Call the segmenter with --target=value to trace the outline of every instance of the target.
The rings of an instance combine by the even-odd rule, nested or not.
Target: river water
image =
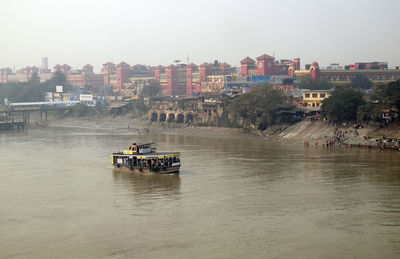
[[[256,139],[232,137],[181,136],[160,134],[140,135],[125,132],[72,128],[49,128],[15,132],[0,132],[0,258],[253,258],[400,258],[400,152],[337,148],[329,150],[295,144],[266,143]],[[110,164],[110,153],[124,149],[133,142],[155,141],[159,150],[181,151],[183,164],[180,175],[144,175],[114,170]]]

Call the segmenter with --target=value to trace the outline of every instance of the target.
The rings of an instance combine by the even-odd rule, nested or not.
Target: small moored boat
[[[112,165],[116,168],[123,170],[129,170],[135,172],[150,172],[166,174],[178,174],[181,165],[180,160],[180,152],[156,152],[154,145],[154,143],[150,143],[140,144],[133,143],[128,149],[121,152],[114,153],[111,155],[111,159]]]

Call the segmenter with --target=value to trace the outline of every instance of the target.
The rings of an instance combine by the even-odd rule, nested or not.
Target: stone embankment
[[[378,147],[378,144],[383,145],[387,148],[393,148],[398,149],[398,139],[396,136],[400,134],[400,128],[399,124],[392,124],[386,127],[381,127],[378,125],[365,125],[361,128],[355,129],[353,125],[333,125],[319,120],[311,121],[305,120],[292,125],[275,129],[275,132],[271,132],[265,131],[264,134],[266,138],[273,139],[275,138],[284,141],[303,141],[307,142],[311,145],[315,145],[317,142],[320,146],[334,139],[336,144],[340,144],[363,147]],[[337,132],[341,132],[341,136],[340,141],[337,140]],[[397,140],[392,142],[391,139]]]

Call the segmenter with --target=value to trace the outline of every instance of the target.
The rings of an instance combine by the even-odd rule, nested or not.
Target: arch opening
[[[153,123],[154,122],[158,121],[158,114],[156,113],[152,113],[150,119]]]
[[[186,123],[193,123],[193,114],[190,113],[186,115]]]
[[[183,123],[184,121],[184,115],[182,114],[178,114],[176,122],[179,123]]]
[[[168,115],[168,122],[170,123],[175,121],[175,114],[171,113]]]
[[[166,114],[165,113],[161,113],[159,119],[160,122],[165,122],[166,120]]]

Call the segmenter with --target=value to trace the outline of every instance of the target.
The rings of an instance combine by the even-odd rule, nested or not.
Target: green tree
[[[162,94],[162,89],[159,83],[155,81],[151,81],[149,84],[144,86],[142,90],[141,95],[144,97],[152,98],[155,97],[160,97]]]
[[[55,72],[51,78],[45,82],[41,83],[37,73],[34,73],[30,79],[26,82],[10,82],[0,85],[0,103],[3,103],[4,98],[8,98],[10,102],[28,102],[43,101],[45,92],[56,92],[56,85],[63,85],[63,92],[68,92],[72,87],[68,82],[65,74],[59,72]]]
[[[302,77],[298,83],[298,87],[301,89],[320,90],[328,90],[333,88],[334,87],[333,84],[328,81],[320,79],[313,79],[312,77],[308,76],[306,77]]]
[[[359,106],[357,113],[357,120],[362,121],[366,121],[371,120],[378,115],[379,112],[381,111],[380,106],[381,105],[371,102],[367,102],[366,104]]]
[[[60,85],[63,86],[63,92],[67,92],[71,90],[72,88],[72,87],[68,81],[66,76],[65,74],[58,71],[54,73],[50,79],[45,82],[44,83],[45,88],[46,92],[56,92],[56,86]]]
[[[370,96],[370,100],[376,102],[377,104],[378,102],[381,109],[390,109],[394,108],[398,110],[400,110],[400,80],[396,80],[398,81],[391,82],[386,85],[378,86],[372,91]]]
[[[266,84],[264,86],[256,88],[249,93],[243,94],[237,97],[228,105],[227,109],[231,112],[234,117],[239,117],[247,121],[252,123],[256,122],[257,118],[262,117],[261,120],[266,126],[273,124],[273,118],[271,112],[271,110],[275,108],[279,105],[283,104],[286,98],[280,91],[273,89],[271,85]]]
[[[28,79],[27,85],[31,86],[35,85],[39,85],[40,83],[40,77],[39,77],[37,72],[34,72],[29,80]]]
[[[94,110],[86,105],[84,104],[76,104],[73,109],[73,113],[75,117],[84,117],[82,116],[92,115],[94,112]]]
[[[362,94],[358,91],[354,89],[350,88],[344,88],[340,87],[335,89],[330,97],[322,101],[321,111],[321,115],[324,116],[333,121],[349,121],[357,119],[357,111],[361,105],[365,104],[365,100],[363,99]]]
[[[369,78],[361,74],[356,74],[356,76],[351,79],[351,87],[357,89],[369,89],[373,88],[373,84],[369,79]]]

